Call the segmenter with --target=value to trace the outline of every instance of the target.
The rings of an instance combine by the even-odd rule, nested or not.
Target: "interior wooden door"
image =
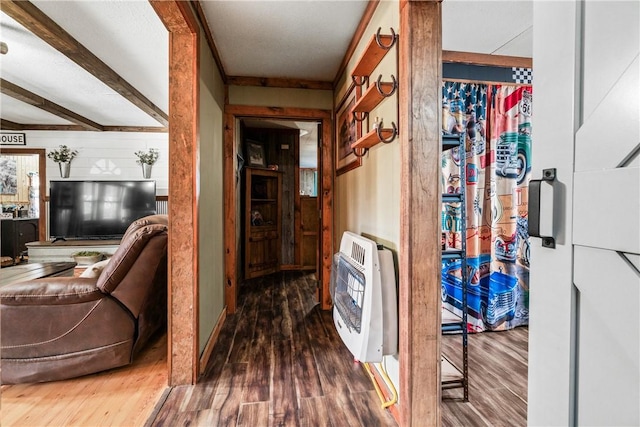
[[[581,112],[575,137],[574,186],[573,215],[574,283],[579,293],[577,308],[576,355],[577,376],[576,424],[581,425],[640,425],[640,312],[637,307],[640,299],[640,162],[638,156],[640,149],[640,86],[639,45],[640,7],[638,2],[587,2],[583,3],[582,77]]]

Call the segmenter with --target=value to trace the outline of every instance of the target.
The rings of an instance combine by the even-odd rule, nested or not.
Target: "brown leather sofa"
[[[76,278],[70,277],[46,278],[0,286],[0,362],[2,384],[52,381],[75,377],[129,364],[135,355],[158,329],[166,327],[167,301],[167,245],[168,221],[166,215],[154,215],[137,220],[129,226],[116,252],[98,278]]]

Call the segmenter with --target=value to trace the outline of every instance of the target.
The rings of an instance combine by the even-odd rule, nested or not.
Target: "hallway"
[[[338,426],[396,426],[390,413],[383,411],[371,381],[343,344],[334,328],[331,313],[321,311],[315,299],[315,281],[312,276],[294,272],[286,272],[244,282],[240,291],[238,312],[227,318],[204,375],[197,385],[174,387],[154,420],[146,424],[157,426],[191,425],[216,426]]]
[[[361,366],[356,364],[335,330],[330,311],[321,311],[315,299],[315,282],[312,275],[294,272],[285,272],[244,282],[240,292],[238,313],[227,318],[204,375],[197,385],[174,387],[156,416],[147,421],[146,426],[303,426],[342,427],[397,426],[389,412],[383,411],[373,386]],[[509,331],[471,334],[469,340],[470,402],[461,402],[462,389],[455,389],[443,391],[442,426],[525,426],[527,421],[527,405],[528,327],[520,327]],[[442,342],[443,353],[459,364],[460,351],[458,337],[446,336]]]

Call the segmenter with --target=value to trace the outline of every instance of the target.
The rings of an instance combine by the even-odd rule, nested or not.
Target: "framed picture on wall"
[[[347,90],[345,95],[338,105],[336,112],[336,118],[335,153],[336,175],[340,175],[360,166],[362,162],[361,158],[354,155],[350,145],[358,140],[362,135],[362,122],[355,120],[351,114],[351,110],[361,94],[361,87],[352,83]]]
[[[0,155],[0,194],[5,195],[13,195],[17,194],[17,163],[15,159],[8,158]]]
[[[264,146],[262,143],[248,140],[246,143],[247,150],[248,166],[266,167],[266,163]]]

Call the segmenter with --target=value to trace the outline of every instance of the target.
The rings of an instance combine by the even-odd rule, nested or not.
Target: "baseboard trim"
[[[225,305],[222,311],[210,336],[208,340],[204,350],[200,358],[199,365],[199,375],[201,375],[204,371],[210,358],[215,344],[226,319],[227,310]]]

